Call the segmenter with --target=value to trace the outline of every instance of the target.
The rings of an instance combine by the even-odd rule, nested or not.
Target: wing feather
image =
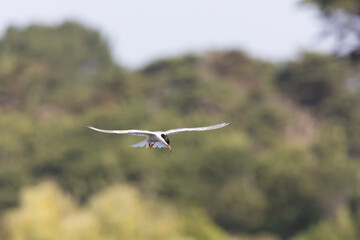
[[[231,123],[224,122],[224,123],[217,124],[209,126],[204,127],[190,128],[181,128],[173,129],[165,131],[165,133],[166,135],[173,134],[181,132],[190,131],[203,131],[212,130],[224,127]]]
[[[127,130],[106,130],[97,128],[90,126],[87,127],[91,129],[93,129],[92,130],[105,133],[116,134],[124,134],[140,136],[149,136],[154,135],[154,133],[146,130],[133,130],[135,129]]]

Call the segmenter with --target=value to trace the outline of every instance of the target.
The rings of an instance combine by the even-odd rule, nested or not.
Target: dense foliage
[[[55,27],[31,26],[22,29],[10,27],[0,42],[0,207],[3,220],[1,230],[5,239],[112,239],[116,238],[139,239],[228,239],[230,235],[238,239],[278,239],[292,237],[298,239],[358,239],[360,222],[360,106],[359,81],[353,67],[344,60],[313,53],[304,53],[298,60],[278,65],[252,58],[242,51],[210,52],[199,55],[189,55],[157,61],[137,71],[130,71],[115,64],[106,42],[98,32],[73,22],[69,22]],[[216,123],[229,120],[232,124],[223,129],[200,133],[186,133],[171,136],[173,153],[158,149],[135,149],[126,147],[138,141],[138,137],[101,134],[87,129],[87,125],[110,129],[140,129],[159,130],[186,126],[193,127]],[[57,183],[41,183],[50,180]]]
[[[337,43],[336,51],[338,54],[348,56],[351,61],[354,62],[359,63],[360,59],[360,1],[356,0],[302,0],[303,3],[316,7],[320,12],[323,19],[325,23],[324,28],[325,29],[324,34],[328,37],[336,38],[335,39]]]
[[[19,208],[8,213],[5,217],[6,222],[5,227],[6,235],[11,239],[72,239],[76,240],[83,239],[165,239],[188,240],[197,239],[216,240],[227,239],[226,235],[220,230],[199,210],[194,209],[182,215],[166,204],[153,199],[144,201],[136,190],[129,186],[116,186],[106,189],[91,199],[85,207],[80,207],[68,196],[51,183],[47,182],[31,189],[27,189],[21,193],[21,204]]]

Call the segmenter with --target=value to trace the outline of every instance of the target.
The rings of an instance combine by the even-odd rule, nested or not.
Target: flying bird
[[[170,140],[168,135],[188,131],[204,131],[216,129],[224,127],[230,123],[225,122],[223,123],[217,124],[209,126],[204,127],[188,128],[182,128],[172,129],[165,131],[159,131],[137,130],[132,129],[130,130],[106,130],[97,128],[90,126],[87,128],[100,132],[114,134],[124,134],[140,136],[146,136],[146,139],[142,141],[132,145],[129,147],[141,147],[146,146],[146,148],[158,147],[159,148],[168,148],[172,152],[170,145]]]

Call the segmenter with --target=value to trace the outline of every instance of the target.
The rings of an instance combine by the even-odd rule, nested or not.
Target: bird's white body
[[[168,148],[171,152],[170,141],[167,135],[188,131],[203,131],[216,129],[224,127],[230,123],[221,123],[219,124],[213,125],[205,127],[189,128],[181,128],[173,129],[165,131],[159,131],[137,130],[132,129],[130,130],[108,130],[100,129],[90,126],[87,127],[98,132],[117,134],[124,134],[140,136],[146,136],[146,139],[142,141],[132,145],[129,147],[144,147],[142,146],[151,147]]]
[[[153,131],[154,135],[150,135],[144,140],[138,143],[132,145],[129,147],[141,147],[146,146],[147,149],[150,146],[154,148],[158,147],[159,148],[165,148],[167,147],[167,143],[162,139],[161,134],[163,134],[163,132],[156,131],[158,132],[154,132]],[[151,144],[154,143],[153,145]]]
[[[158,141],[163,142],[161,141],[162,139],[161,134],[165,134],[162,132],[157,132],[159,131],[155,132],[154,131],[154,135],[150,135],[147,137],[147,141],[152,142],[160,142]]]

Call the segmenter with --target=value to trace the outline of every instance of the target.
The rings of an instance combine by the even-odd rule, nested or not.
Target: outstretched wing
[[[116,134],[124,134],[140,136],[149,136],[154,135],[154,133],[146,130],[112,130],[106,130],[97,128],[90,126],[87,127],[89,128],[96,131],[105,133]]]
[[[164,132],[165,134],[166,135],[173,134],[181,132],[190,131],[204,131],[216,129],[224,127],[228,125],[229,123],[224,122],[224,123],[217,124],[209,126],[204,127],[190,128],[180,128],[168,130]]]

